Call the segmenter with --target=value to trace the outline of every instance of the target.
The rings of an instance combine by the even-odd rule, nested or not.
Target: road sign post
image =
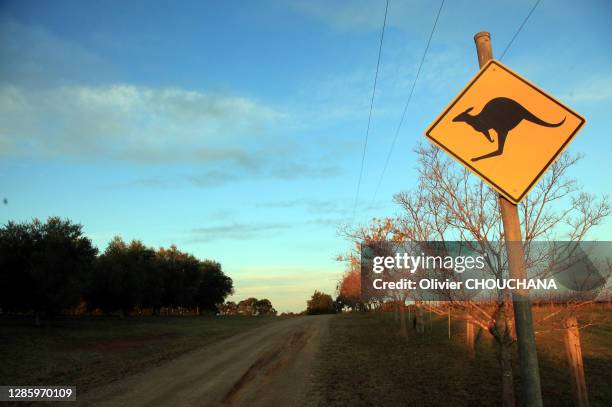
[[[526,290],[514,291],[513,292],[513,304],[519,353],[521,385],[523,401],[525,406],[542,406],[542,400],[539,368],[532,317],[531,304]],[[522,240],[517,205],[513,203],[500,194],[499,199],[508,259],[510,278],[522,279],[526,278]],[[474,38],[476,45],[479,64],[482,68],[493,56],[489,32],[481,32],[476,34]]]
[[[476,45],[480,70],[426,130],[425,135],[429,140],[445,151],[498,192],[510,279],[526,279],[524,251],[517,206],[530,190],[557,159],[586,122],[584,118],[533,84],[493,58],[489,32],[480,32],[473,37]],[[542,406],[542,400],[538,362],[531,308],[528,290],[512,290],[512,295],[519,354],[523,404],[527,406]]]

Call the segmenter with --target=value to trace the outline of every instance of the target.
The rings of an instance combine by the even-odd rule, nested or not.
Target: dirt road
[[[192,352],[166,364],[79,397],[78,405],[89,406],[257,406],[300,406],[306,403],[305,395],[309,381],[312,364],[322,336],[326,334],[330,316],[309,316],[292,318],[255,329]],[[314,400],[308,400],[311,406]]]

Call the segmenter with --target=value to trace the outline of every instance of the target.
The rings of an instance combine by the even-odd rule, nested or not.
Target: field
[[[109,383],[131,376],[126,392],[115,394],[146,406],[148,396],[161,400],[181,402],[181,394],[191,395],[200,388],[204,399],[239,394],[245,401],[262,400],[260,392],[271,400],[285,400],[307,384],[304,397],[297,405],[330,406],[452,405],[459,406],[499,405],[501,381],[493,340],[487,332],[476,333],[476,358],[472,361],[467,354],[464,321],[453,320],[449,340],[446,317],[425,314],[425,333],[418,336],[411,326],[407,339],[399,335],[399,325],[392,313],[371,312],[344,314],[326,317],[279,318],[275,317],[218,317],[64,318],[36,327],[23,321],[0,319],[0,383],[13,385],[62,384],[76,385],[80,394],[105,387]],[[596,321],[580,331],[589,396],[592,406],[609,406],[612,400],[612,348],[612,309],[594,307],[585,310],[581,322]],[[537,339],[544,400],[545,405],[572,406],[569,376],[563,342],[563,332],[554,329],[553,319],[537,325]],[[520,382],[514,345],[515,396],[520,400]],[[550,310],[534,308],[535,321]],[[185,358],[178,357],[197,348],[203,349]],[[246,335],[236,336],[264,325],[268,326]],[[226,380],[211,380],[222,372]],[[209,388],[202,387],[204,383],[216,385]]]
[[[313,390],[323,401],[321,405],[338,406],[354,405],[367,406],[414,405],[425,406],[451,405],[456,406],[499,405],[501,384],[500,374],[491,337],[484,331],[477,337],[475,361],[470,360],[466,351],[464,322],[454,321],[451,328],[452,337],[448,340],[447,319],[434,314],[430,324],[428,314],[425,334],[417,335],[411,328],[407,340],[398,335],[398,325],[392,314],[341,314],[331,321],[328,335],[321,345],[321,353],[315,369],[316,384]],[[592,406],[609,406],[612,402],[612,347],[612,324],[608,323],[589,326],[581,331],[582,344],[589,397]],[[545,405],[572,406],[569,376],[561,331],[549,330],[550,326],[540,325],[537,337],[544,401]],[[588,316],[601,321],[612,315],[611,309],[591,309]],[[519,380],[516,363],[516,344],[514,365],[516,394],[519,401]],[[534,314],[536,318],[543,312],[536,308]]]
[[[133,318],[99,317],[65,318],[48,322],[40,327],[31,326],[31,322],[0,318],[0,382],[4,385],[76,385],[79,393],[95,388],[134,373],[146,370],[194,349],[228,337],[282,319],[274,317],[204,317],[179,316],[175,317],[149,317]]]

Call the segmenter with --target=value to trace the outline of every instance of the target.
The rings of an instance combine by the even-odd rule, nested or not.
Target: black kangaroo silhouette
[[[565,121],[565,117],[560,123],[549,123],[544,121],[537,117],[517,102],[509,98],[503,97],[499,97],[493,99],[486,103],[479,114],[475,115],[468,114],[474,107],[468,108],[453,119],[453,122],[464,122],[468,124],[475,130],[482,133],[490,142],[494,142],[489,132],[490,129],[495,130],[498,136],[498,149],[492,152],[472,159],[473,162],[487,158],[502,155],[508,132],[515,128],[523,119],[545,127],[556,127],[561,126]]]

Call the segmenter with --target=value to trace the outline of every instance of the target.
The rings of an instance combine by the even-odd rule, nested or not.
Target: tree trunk
[[[572,315],[566,318],[564,322],[565,330],[565,334],[564,338],[566,353],[570,371],[572,394],[575,406],[580,407],[588,407],[589,405],[583,364],[583,360],[578,325],[576,317]]]
[[[502,373],[502,406],[507,407],[514,407],[515,403],[514,395],[513,372],[511,361],[511,344],[506,341],[502,341],[500,344],[498,341],[498,348],[499,352],[498,359]]]
[[[415,315],[416,321],[416,329],[417,333],[421,334],[424,333],[425,328],[423,310],[421,307],[417,306],[415,311],[416,317]]]
[[[411,308],[409,304],[407,308],[408,310],[408,321],[412,322],[410,321],[412,321],[411,316]]]
[[[407,338],[407,329],[405,315],[405,305],[404,301],[399,302],[399,306],[400,330],[400,335],[405,338]]]
[[[394,301],[393,307],[394,309],[394,320],[396,323],[399,319],[399,301]]]

